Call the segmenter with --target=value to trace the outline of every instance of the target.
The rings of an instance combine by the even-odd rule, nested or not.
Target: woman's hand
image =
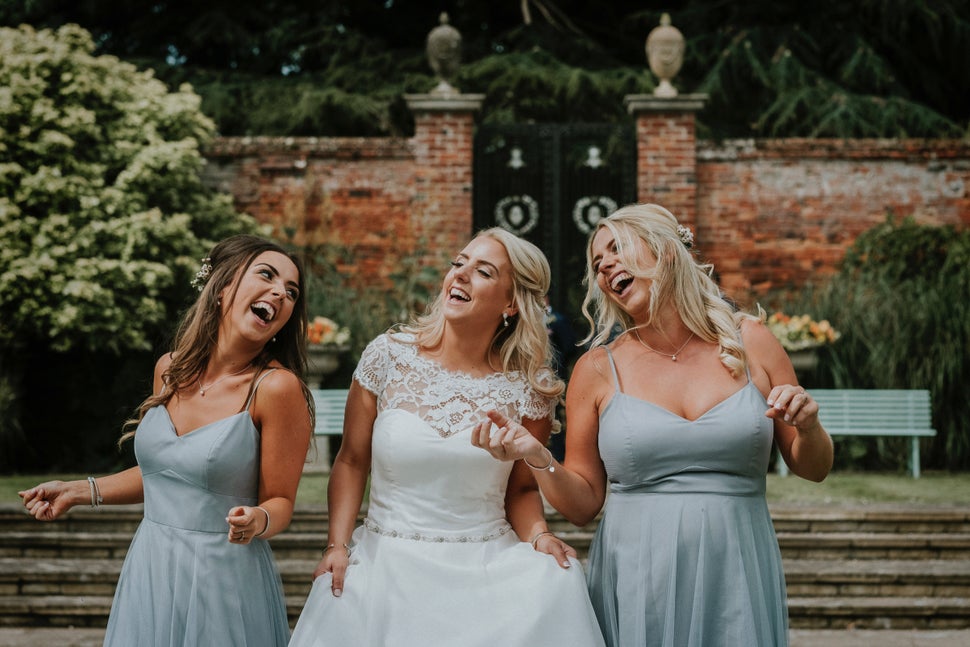
[[[488,420],[474,426],[472,430],[472,444],[486,450],[496,459],[506,461],[525,459],[534,465],[543,465],[548,458],[547,451],[543,444],[522,425],[511,420],[500,412],[492,410],[487,412]],[[499,427],[493,435],[491,430],[493,423]]]
[[[801,433],[813,431],[820,427],[818,415],[819,408],[817,403],[803,387],[789,384],[774,386],[767,397],[767,402],[771,408],[764,414],[769,418],[780,420],[795,427]]]
[[[548,554],[554,557],[561,568],[567,569],[571,566],[569,558],[577,558],[577,551],[557,537],[552,532],[546,531],[535,536],[531,542],[536,551]]]
[[[324,555],[314,571],[312,579],[314,580],[318,577],[328,572],[332,574],[332,592],[335,597],[341,597],[346,572],[350,562],[350,549],[345,545],[337,546],[331,543],[324,551]]]
[[[247,506],[238,506],[231,508],[226,520],[229,525],[228,537],[229,543],[246,544],[251,542],[255,536],[264,533],[268,526],[269,517],[262,508]]]
[[[88,494],[88,484],[84,483],[83,491],[80,487],[81,481],[64,482],[60,481],[50,481],[38,485],[30,489],[18,492],[28,513],[36,519],[42,521],[53,521],[61,516],[81,501],[80,494]]]

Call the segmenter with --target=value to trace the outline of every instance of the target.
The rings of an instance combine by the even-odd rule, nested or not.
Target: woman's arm
[[[76,505],[117,504],[139,503],[143,501],[143,489],[140,468],[136,466],[124,471],[95,479],[94,499],[92,495],[92,484],[87,480],[45,482],[19,493],[29,514],[42,521],[54,521]],[[101,502],[96,498],[100,492]]]
[[[257,536],[266,540],[288,528],[292,518],[296,494],[308,450],[312,426],[308,407],[299,378],[288,370],[276,370],[263,379],[256,393],[253,406],[253,418],[260,431],[260,454],[258,506],[236,506],[229,511],[230,541],[247,543]]]
[[[516,461],[510,473],[505,500],[506,515],[514,530],[521,540],[531,542],[535,549],[553,555],[562,568],[570,568],[569,556],[577,557],[576,551],[556,537],[549,530],[545,518],[542,500],[538,486],[530,468],[521,461]],[[524,419],[522,425],[537,441],[544,445],[548,440],[551,429],[551,420],[547,419],[538,420]]]
[[[799,385],[789,357],[773,334],[762,323],[748,320],[742,324],[742,335],[751,370],[752,377],[764,395],[770,407],[766,414],[774,422],[774,435],[782,457],[793,473],[809,480],[820,482],[827,476],[833,464],[834,454],[831,438],[821,425],[818,415],[818,403]]]
[[[346,570],[349,563],[349,546],[361,505],[371,465],[371,444],[373,433],[373,426],[377,416],[377,397],[354,380],[351,385],[345,410],[344,426],[340,449],[335,457],[328,486],[329,532],[324,555],[313,574],[314,578],[326,572],[332,572],[332,592],[338,597],[342,592]]]
[[[594,518],[603,506],[606,490],[606,475],[597,446],[599,410],[601,403],[608,394],[604,386],[610,384],[604,379],[603,367],[598,363],[605,360],[605,351],[593,350],[581,357],[574,368],[567,391],[566,404],[567,428],[565,462],[561,465],[553,459],[548,449],[523,426],[513,423],[499,412],[489,412],[490,422],[476,426],[472,435],[472,444],[484,448],[500,460],[526,459],[535,468],[532,472],[547,500],[570,521],[577,525],[584,525]],[[499,426],[493,433],[491,423]]]

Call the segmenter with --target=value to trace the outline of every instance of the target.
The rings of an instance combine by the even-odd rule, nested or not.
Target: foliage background
[[[970,117],[970,4],[962,0],[820,0],[814,3],[739,2],[725,0],[580,2],[576,0],[458,0],[420,3],[404,0],[172,1],[0,0],[0,25],[56,28],[78,22],[94,37],[70,27],[32,44],[4,30],[0,40],[0,298],[0,469],[108,468],[127,460],[112,449],[120,423],[146,392],[150,366],[190,294],[185,287],[210,241],[253,224],[198,184],[199,150],[212,135],[408,135],[413,124],[400,95],[427,91],[435,85],[424,55],[425,37],[444,9],[464,37],[464,64],[456,83],[463,91],[486,93],[482,122],[626,121],[622,96],[653,91],[654,81],[645,65],[644,39],[666,11],[687,38],[686,65],[674,82],[682,92],[709,92],[710,98],[699,118],[699,137],[967,137]],[[892,222],[863,238],[834,283],[799,297],[803,311],[832,320],[843,334],[815,376],[821,385],[931,388],[941,439],[927,455],[934,466],[970,467],[966,421],[967,321],[966,232],[926,230]],[[358,295],[348,279],[323,271],[321,312],[354,327],[356,346],[419,299],[437,277],[417,277],[403,268],[391,293]],[[899,446],[890,439],[840,453],[874,467],[898,466]],[[306,248],[320,269],[344,265],[339,248]]]
[[[808,379],[808,385],[820,388],[929,389],[932,399],[933,423],[938,437],[923,441],[923,462],[927,467],[960,470],[970,469],[970,402],[966,396],[970,379],[970,230],[918,224],[911,219],[899,219],[888,213],[886,222],[860,235],[848,251],[838,274],[829,283],[807,291],[780,307],[790,312],[808,312],[831,321],[842,335],[834,345],[821,348],[819,367]],[[906,469],[909,438],[837,438],[837,468]]]
[[[683,92],[706,92],[711,97],[699,118],[699,136],[712,138],[766,136],[849,137],[966,137],[970,121],[970,4],[962,0],[820,0],[808,4],[765,0],[617,0],[600,4],[575,0],[441,0],[423,3],[404,0],[212,0],[202,4],[188,0],[129,0],[123,4],[93,0],[0,0],[0,24],[55,26],[75,21],[93,33],[100,52],[113,54],[152,70],[172,88],[189,81],[203,98],[202,107],[224,135],[356,135],[409,134],[414,124],[400,96],[406,92],[426,92],[435,85],[424,54],[425,38],[444,10],[463,37],[464,65],[455,84],[464,91],[486,93],[482,123],[545,121],[616,121],[628,119],[621,100],[625,94],[651,92],[655,83],[647,68],[643,42],[665,11],[686,37],[685,65],[674,84]]]
[[[189,282],[207,248],[229,234],[254,230],[255,222],[234,212],[229,197],[214,194],[200,184],[203,160],[198,149],[215,133],[213,123],[199,111],[200,99],[187,86],[172,92],[151,74],[110,56],[94,56],[94,40],[78,26],[64,26],[56,31],[0,28],[0,312],[0,469],[58,468],[83,461],[91,468],[121,460],[111,448],[123,421],[149,390],[154,358],[165,347],[180,312],[192,296]],[[130,403],[121,412],[118,403]]]

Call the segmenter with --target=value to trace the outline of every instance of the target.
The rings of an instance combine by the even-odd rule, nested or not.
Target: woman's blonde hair
[[[257,378],[269,364],[275,361],[298,376],[303,384],[303,390],[313,419],[313,398],[305,383],[307,360],[307,333],[308,321],[304,269],[300,259],[273,242],[251,235],[237,235],[228,238],[215,245],[203,263],[207,268],[198,297],[186,312],[177,331],[171,352],[172,360],[162,377],[165,386],[160,393],[151,395],[142,402],[135,417],[125,422],[125,431],[118,443],[134,436],[134,429],[150,408],[167,404],[176,393],[193,385],[205,370],[218,339],[222,311],[220,296],[226,289],[227,306],[231,306],[236,296],[240,279],[258,256],[266,252],[277,252],[289,258],[298,270],[298,296],[290,317],[271,342],[266,345],[252,363],[256,369],[249,387],[249,396],[254,391]]]
[[[501,372],[520,371],[536,392],[547,397],[560,397],[565,385],[551,370],[552,351],[545,319],[545,296],[550,286],[551,276],[548,261],[540,249],[533,244],[499,227],[494,227],[478,233],[474,238],[489,237],[501,244],[508,254],[512,269],[513,301],[518,313],[508,318],[508,327],[500,324],[495,333],[492,344],[501,358]],[[443,296],[441,290],[423,315],[415,318],[401,330],[415,335],[416,343],[427,348],[439,345],[444,331]]]
[[[740,321],[753,316],[736,311],[724,297],[711,275],[713,266],[696,261],[682,238],[676,218],[664,207],[654,204],[636,204],[622,207],[598,224],[587,241],[587,271],[584,280],[587,290],[581,310],[591,326],[591,333],[582,341],[594,347],[606,343],[619,327],[624,331],[634,328],[633,319],[599,289],[593,269],[592,248],[593,239],[600,230],[607,229],[612,233],[623,266],[633,277],[651,279],[647,326],[668,305],[675,309],[687,327],[698,337],[706,342],[719,344],[721,362],[735,377],[744,369],[746,361],[740,334]],[[651,269],[642,256],[637,239],[642,240],[656,259],[656,265]]]

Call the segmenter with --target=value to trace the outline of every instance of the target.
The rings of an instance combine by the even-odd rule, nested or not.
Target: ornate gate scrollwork
[[[500,226],[534,243],[544,251],[550,263],[553,279],[550,300],[557,309],[579,323],[587,237],[599,221],[618,207],[635,199],[636,140],[632,124],[539,124],[530,125],[480,126],[475,137],[473,196],[475,230]]]

